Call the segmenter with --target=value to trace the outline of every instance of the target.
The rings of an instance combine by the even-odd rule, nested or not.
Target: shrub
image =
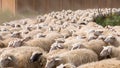
[[[106,26],[108,25],[113,26],[120,25],[120,15],[118,14],[110,14],[106,16],[97,17],[95,20],[96,23],[105,27]]]

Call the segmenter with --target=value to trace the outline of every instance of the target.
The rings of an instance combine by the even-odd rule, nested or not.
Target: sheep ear
[[[61,60],[61,58],[59,57],[55,57],[56,62],[57,61]]]
[[[41,56],[42,55],[44,54],[40,52],[35,52],[35,54],[34,52],[30,58],[30,62],[34,62],[38,61]]]

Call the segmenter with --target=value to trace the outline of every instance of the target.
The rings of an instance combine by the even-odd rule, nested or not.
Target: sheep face
[[[105,40],[107,38],[103,35],[101,35],[97,38],[100,39]]]
[[[88,41],[90,41],[94,39],[98,39],[96,38],[98,37],[92,34],[91,33],[88,37]]]
[[[30,58],[30,62],[34,62],[38,61],[41,56],[42,55],[44,55],[40,52],[34,52]]]
[[[60,64],[60,62],[61,58],[59,57],[50,57],[52,58],[48,58],[47,61],[45,68],[54,68]]]
[[[32,39],[32,37],[28,36],[27,36],[22,40],[24,41],[28,41]]]
[[[105,57],[110,56],[110,55],[112,51],[112,47],[110,46],[106,46],[108,47],[103,47],[103,49],[100,54],[101,57]]]
[[[37,33],[37,38],[45,38],[47,36],[45,34],[39,33],[38,35]]]
[[[105,38],[107,39],[103,40],[107,43],[115,43],[113,42],[117,39],[113,36],[109,36]]]
[[[0,64],[1,68],[8,67],[13,67],[14,65],[13,56],[9,56],[5,55],[6,56],[2,56],[2,58],[0,60]]]
[[[59,43],[64,43],[65,41],[65,39],[63,38],[59,38],[54,40]]]
[[[42,68],[46,67],[45,66],[46,61],[46,57],[43,56],[43,53],[39,52],[40,51],[37,51],[33,52],[29,60],[31,64],[32,62],[34,64],[35,63],[39,63],[39,67]]]
[[[16,38],[17,38],[21,37],[21,33],[19,32],[15,32],[10,36]]]
[[[62,44],[60,43],[53,43],[51,46],[51,48],[49,52],[54,51],[52,50],[63,49],[64,48]]]
[[[75,43],[71,49],[72,50],[83,48],[85,48],[85,46],[83,44],[77,43],[76,44]]]
[[[8,45],[8,47],[20,47],[22,45],[23,41],[21,40],[16,40],[14,41],[10,41]]]
[[[95,30],[94,35],[98,36],[102,34],[104,32],[102,31],[96,31]]]

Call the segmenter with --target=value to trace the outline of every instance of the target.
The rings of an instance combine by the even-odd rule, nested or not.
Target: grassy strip
[[[120,25],[120,15],[116,14],[110,14],[106,16],[101,17],[103,16],[99,17],[98,16],[95,20],[96,23],[103,26],[104,27],[108,25],[113,26]]]

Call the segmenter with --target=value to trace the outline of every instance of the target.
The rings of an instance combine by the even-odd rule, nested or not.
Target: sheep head
[[[63,49],[64,48],[62,44],[63,43],[53,43],[51,46],[49,53],[50,52],[54,50],[61,49]]]
[[[74,46],[70,49],[73,50],[82,48],[86,48],[85,47],[84,45],[80,43],[77,43],[71,46]]]
[[[30,58],[30,62],[35,62],[39,61],[39,58],[44,54],[40,52],[33,52],[31,57]]]
[[[54,40],[59,43],[64,43],[65,41],[65,39],[63,38],[59,38]]]
[[[14,67],[14,66],[15,62],[14,64],[15,60],[14,57],[11,55],[3,55],[5,56],[2,55],[0,59],[0,66],[1,68],[8,67]]]
[[[105,40],[106,38],[106,36],[102,35],[100,35],[99,34],[98,39]]]
[[[98,37],[93,34],[89,34],[88,39],[88,41],[90,41],[94,39],[98,39],[96,38]]]
[[[103,49],[100,54],[101,57],[106,57],[111,55],[112,50],[112,46],[107,46],[106,48],[104,45]]]
[[[20,38],[21,37],[21,33],[19,32],[13,32],[13,35],[12,33],[11,37],[16,38]]]
[[[45,38],[46,36],[46,35],[42,33],[38,33],[36,36],[38,37],[36,38]]]
[[[29,36],[27,36],[23,38],[22,41],[26,41],[24,42],[31,40],[33,38]]]
[[[115,42],[116,40],[116,38],[115,37],[110,35],[111,36],[106,37],[106,39],[104,40],[106,43],[110,43],[111,44]]]
[[[8,43],[8,47],[18,47],[22,46],[23,42],[24,41],[20,39],[16,39],[18,40],[11,41]]]
[[[60,66],[60,61],[62,60],[61,57],[57,56],[53,57],[49,57],[47,60],[47,62],[45,68],[54,68],[58,66],[59,64]]]
[[[94,35],[98,36],[102,34],[104,32],[102,31],[96,31],[95,30]]]

